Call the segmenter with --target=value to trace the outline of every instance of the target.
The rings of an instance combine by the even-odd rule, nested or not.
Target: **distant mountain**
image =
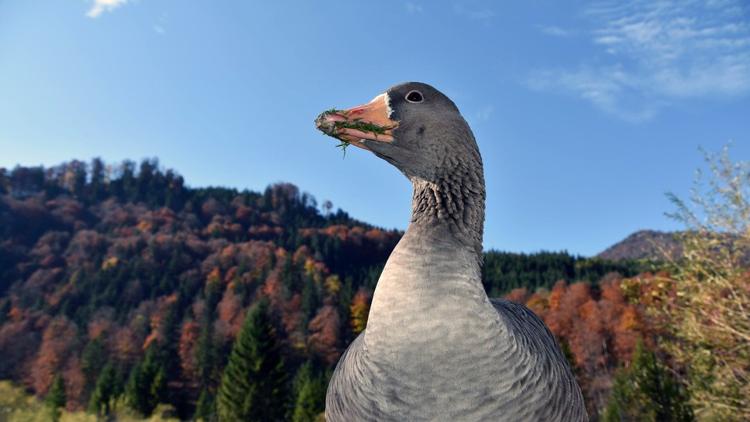
[[[596,256],[599,258],[612,261],[633,260],[662,260],[665,253],[674,258],[680,255],[682,250],[678,240],[676,238],[676,232],[666,232],[650,230],[641,230],[630,235],[623,240],[611,246]]]

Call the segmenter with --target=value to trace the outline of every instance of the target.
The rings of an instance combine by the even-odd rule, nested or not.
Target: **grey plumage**
[[[580,390],[554,338],[542,321],[524,306],[501,300],[489,300],[482,286],[480,273],[485,193],[481,157],[471,131],[456,107],[447,97],[428,85],[419,83],[406,83],[387,90],[391,120],[400,122],[391,142],[363,140],[364,146],[399,169],[411,180],[414,187],[411,222],[405,234],[390,256],[376,287],[366,329],[349,347],[339,361],[328,388],[326,400],[327,421],[586,421],[587,417]],[[425,98],[417,104],[404,100],[404,95],[417,89]]]

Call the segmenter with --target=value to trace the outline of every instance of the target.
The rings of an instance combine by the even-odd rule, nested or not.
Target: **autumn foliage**
[[[618,274],[610,274],[602,279],[598,286],[580,282],[569,284],[564,281],[558,281],[549,291],[543,289],[530,294],[524,289],[517,289],[509,293],[506,298],[526,305],[541,317],[569,354],[574,371],[582,388],[590,414],[598,414],[606,405],[612,385],[613,376],[618,367],[631,360],[638,339],[645,336],[650,328],[643,320],[643,309],[625,299],[621,286],[624,280]]]
[[[348,323],[352,320],[364,321],[369,296],[360,293],[373,288],[382,265],[401,234],[372,227],[328,206],[319,209],[313,198],[289,184],[273,185],[261,193],[217,188],[191,190],[174,171],[160,169],[155,160],[109,166],[96,159],[91,164],[76,161],[51,168],[0,169],[0,378],[12,379],[44,397],[57,377],[63,379],[69,409],[89,408],[108,413],[115,404],[111,394],[131,395],[127,401],[142,413],[152,410],[156,400],[167,400],[182,418],[190,417],[200,395],[207,404],[216,396],[226,359],[251,306],[265,298],[283,348],[287,371],[292,372],[303,362],[314,362],[329,369],[359,330]],[[137,397],[138,392],[156,388],[161,392],[151,398]]]
[[[190,189],[176,172],[161,169],[155,160],[109,166],[96,159],[91,164],[77,161],[50,168],[0,169],[0,378],[13,380],[43,397],[59,375],[64,383],[67,407],[106,413],[127,405],[144,414],[152,411],[159,402],[167,403],[181,419],[215,416],[217,395],[228,357],[252,306],[267,300],[269,321],[279,339],[288,380],[304,363],[315,366],[309,387],[293,389],[285,403],[303,403],[306,411],[287,414],[313,414],[320,410],[324,381],[349,343],[366,328],[369,306],[382,266],[402,233],[379,229],[355,220],[328,203],[319,209],[314,198],[289,184],[276,184],[260,193],[219,188]],[[487,252],[483,281],[487,290],[526,304],[543,318],[568,351],[593,413],[604,407],[616,366],[630,359],[637,338],[648,332],[640,306],[627,299],[626,281],[614,273],[599,281],[607,272],[616,271],[625,276],[634,276],[634,265],[573,257],[564,253],[527,255]],[[555,282],[557,276],[582,283]]]

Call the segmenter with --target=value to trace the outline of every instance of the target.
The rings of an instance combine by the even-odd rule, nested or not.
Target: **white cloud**
[[[494,107],[491,105],[485,105],[473,114],[474,121],[478,123],[486,121],[490,119],[494,112]]]
[[[493,10],[486,8],[468,8],[463,5],[464,4],[456,3],[454,5],[454,12],[459,15],[467,17],[470,19],[475,20],[487,21],[495,16],[495,12]]]
[[[541,32],[547,35],[558,37],[567,37],[571,35],[571,31],[554,25],[550,26],[540,25],[538,27]]]
[[[554,69],[534,72],[527,81],[528,85],[533,89],[541,91],[550,91],[571,94],[591,103],[598,108],[608,113],[615,115],[624,120],[632,122],[641,122],[653,118],[665,103],[648,97],[638,79],[625,72],[619,66],[599,67],[582,66],[576,70]]]
[[[414,14],[423,12],[423,8],[421,5],[411,2],[405,2],[405,7],[408,13]]]
[[[152,27],[155,33],[159,35],[164,35],[167,31],[166,26],[167,28],[167,21],[168,21],[166,13],[162,13],[158,19],[159,20],[155,23],[154,23]]]
[[[687,99],[728,98],[750,94],[750,26],[746,21],[747,11],[740,0],[714,0],[710,2],[700,2],[696,0],[652,0],[629,3],[599,3],[588,8],[583,14],[595,24],[589,33],[592,43],[599,51],[600,55],[582,63],[575,69],[547,69],[533,72],[527,82],[532,89],[560,91],[577,96],[605,111],[631,121],[640,121],[652,118],[666,105]]]
[[[94,0],[92,6],[85,15],[91,18],[95,18],[99,17],[102,13],[106,12],[110,12],[119,7],[127,3],[129,0]]]

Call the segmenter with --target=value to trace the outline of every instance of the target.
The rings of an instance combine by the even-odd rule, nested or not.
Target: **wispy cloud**
[[[540,25],[538,27],[541,32],[548,35],[558,37],[569,37],[572,33],[571,31],[560,27],[552,25],[553,26]]]
[[[475,20],[487,21],[495,16],[495,12],[493,10],[486,8],[473,8],[467,7],[463,4],[459,3],[454,3],[454,12],[459,15],[467,17],[470,19]]]
[[[405,2],[405,7],[408,13],[414,14],[423,12],[423,8],[421,5],[411,2]]]
[[[152,27],[155,33],[159,35],[163,35],[167,32],[166,28],[167,20],[167,15],[163,12],[158,19],[158,22],[153,25]]]
[[[91,8],[87,11],[86,16],[91,18],[95,18],[99,17],[102,13],[106,12],[110,12],[119,7],[127,3],[129,0],[94,0]]]
[[[598,108],[606,112],[628,121],[635,122],[645,121],[653,118],[661,107],[665,105],[663,101],[648,95],[648,89],[642,86],[642,81],[625,71],[619,65],[596,67],[583,65],[574,70],[563,69],[543,70],[533,73],[527,82],[530,87],[534,90],[559,92],[571,94],[591,103]]]
[[[490,119],[494,112],[494,107],[491,105],[485,105],[473,114],[474,121],[478,123],[486,121]]]
[[[651,119],[665,106],[685,99],[726,98],[748,95],[750,91],[750,25],[746,22],[747,11],[741,0],[716,0],[705,2],[694,0],[654,0],[631,3],[598,3],[585,10],[583,15],[595,23],[590,32],[590,40],[599,51],[596,61],[584,61],[575,68],[544,69],[533,72],[527,83],[532,89],[560,91],[577,96],[605,111],[631,121],[641,121]]]

